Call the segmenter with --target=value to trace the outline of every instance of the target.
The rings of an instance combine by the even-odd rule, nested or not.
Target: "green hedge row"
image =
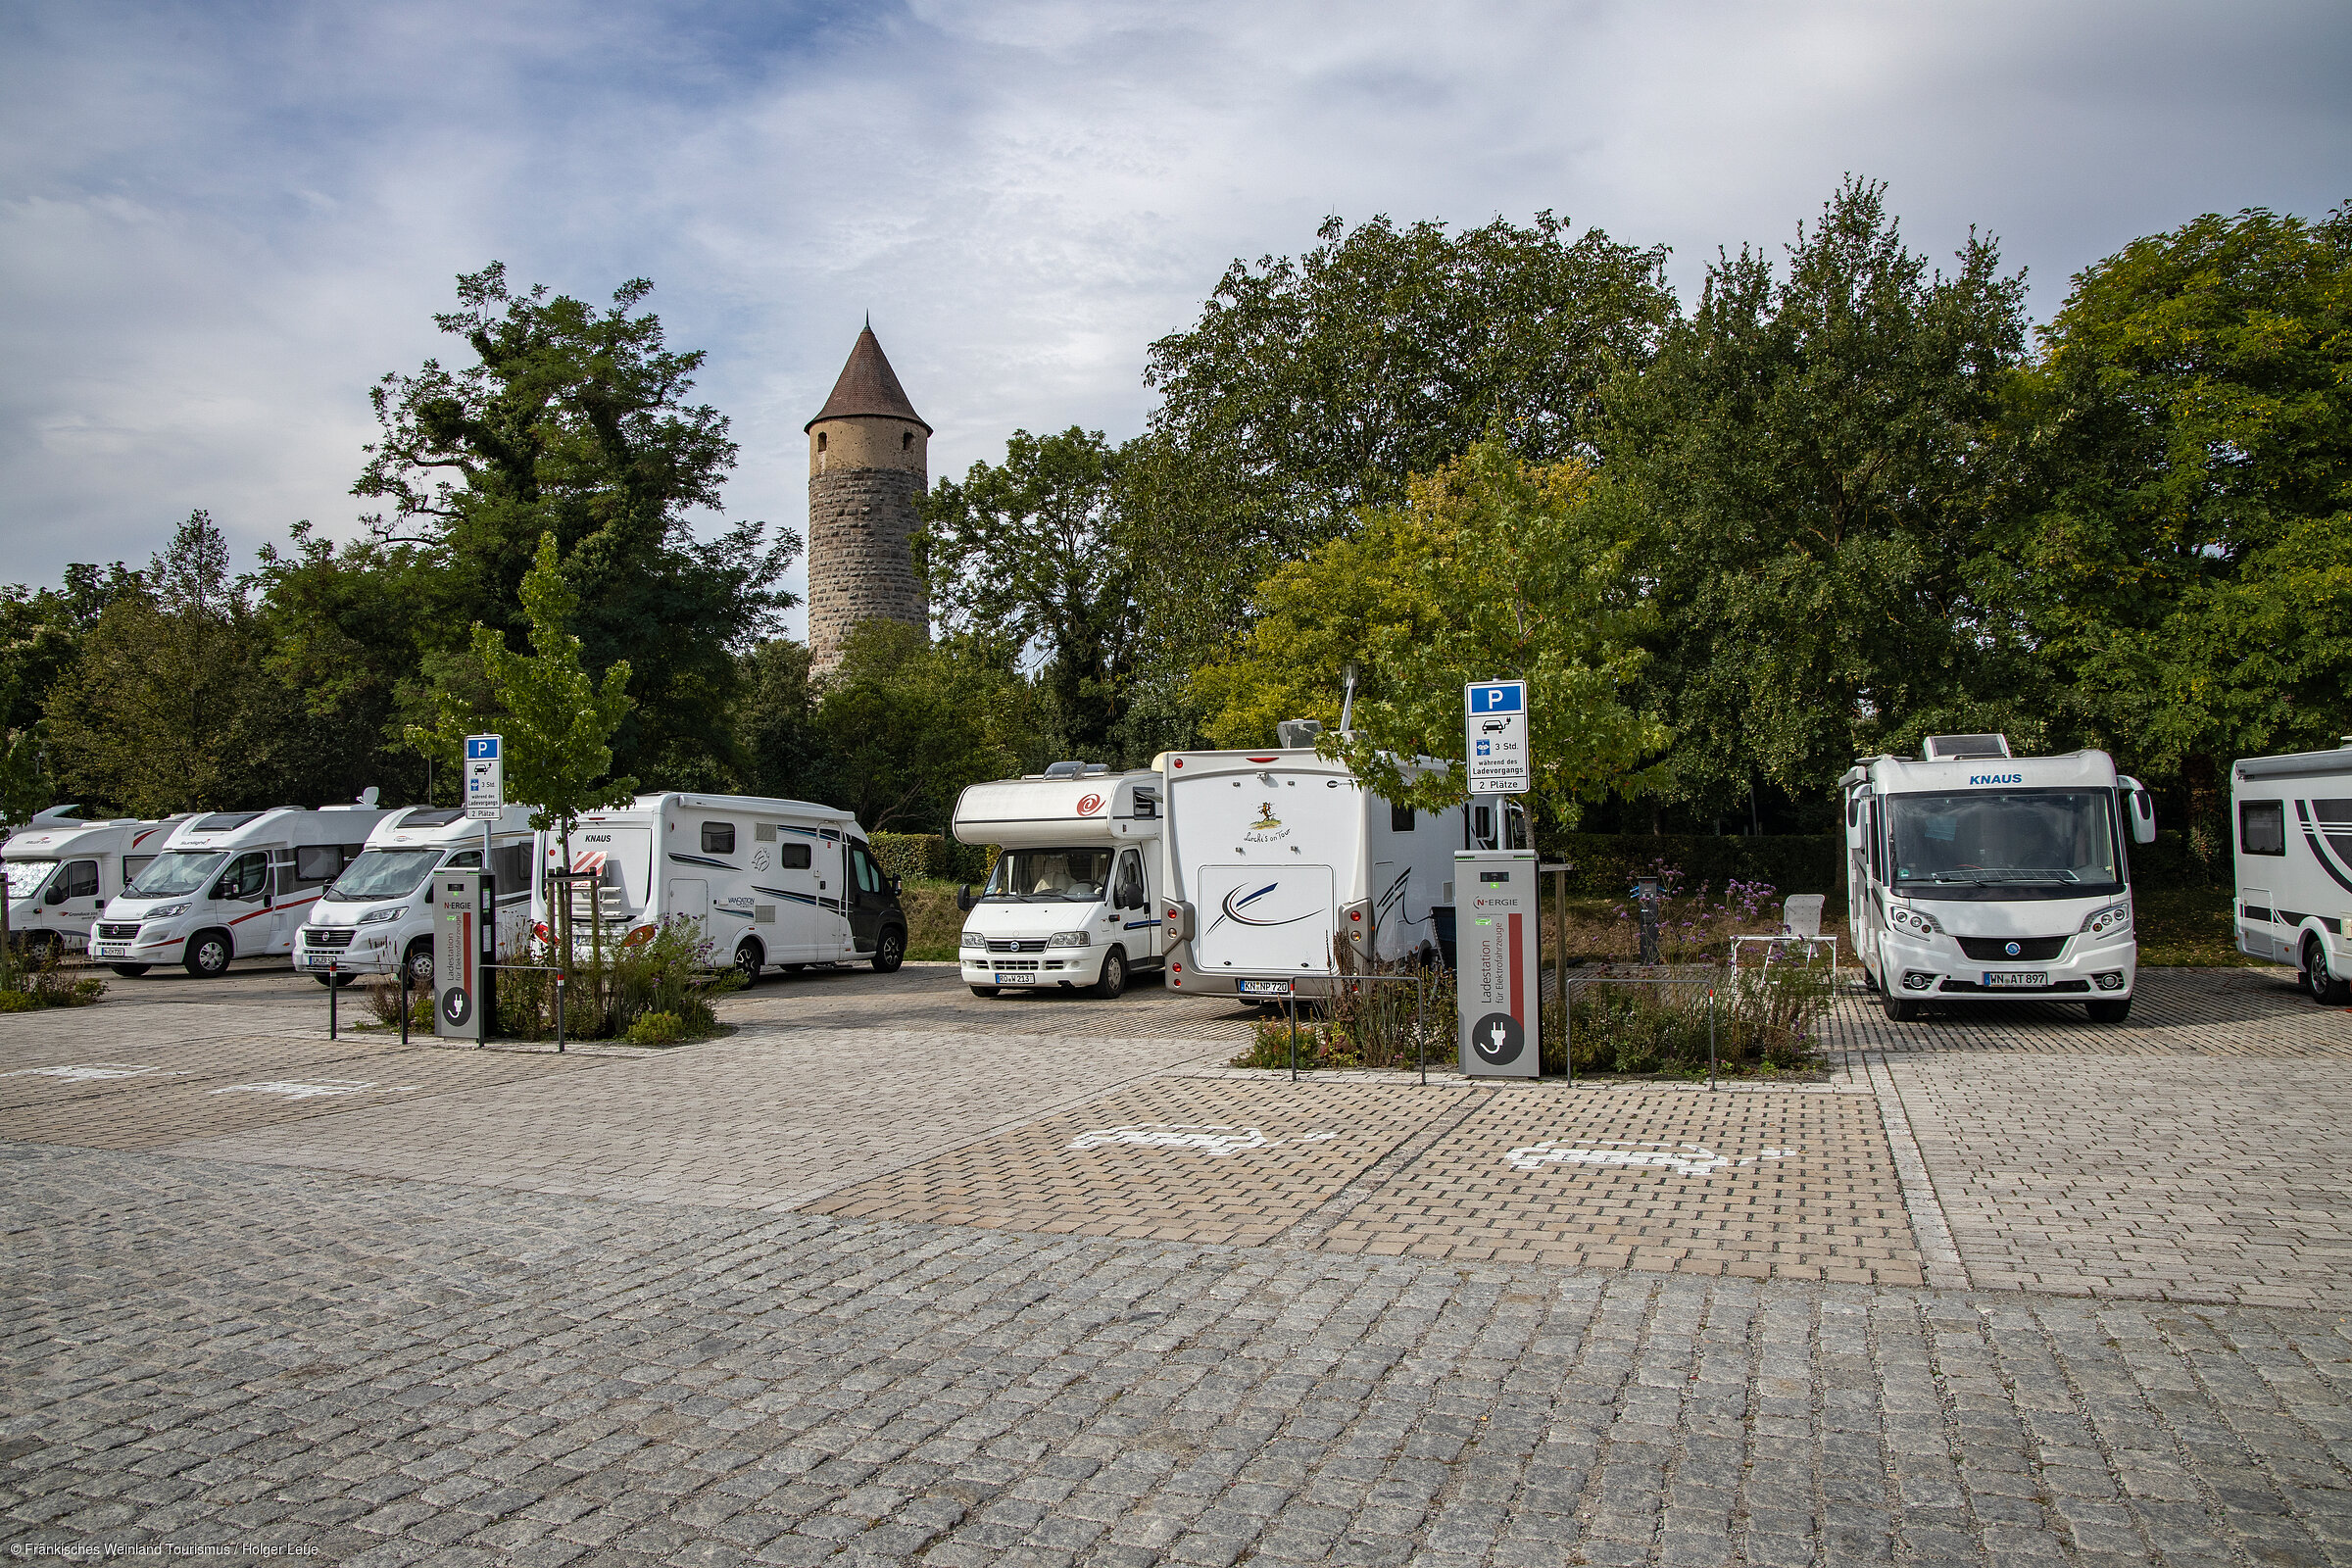
[[[966,846],[939,834],[911,834],[877,832],[868,836],[874,855],[886,873],[909,879],[943,879],[977,882],[984,880],[994,863],[994,853],[986,846]]]

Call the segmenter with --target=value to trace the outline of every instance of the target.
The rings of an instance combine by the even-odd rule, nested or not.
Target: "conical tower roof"
[[[823,409],[804,426],[805,432],[820,421],[840,417],[878,416],[902,419],[921,425],[928,435],[934,429],[915,413],[868,322],[862,329]]]

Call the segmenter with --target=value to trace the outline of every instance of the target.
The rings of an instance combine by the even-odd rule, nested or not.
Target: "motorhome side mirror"
[[[959,911],[967,912],[973,907],[975,901],[971,884],[959,885],[956,897],[956,904]]]
[[[42,903],[52,905],[59,904],[65,902],[66,896],[65,888],[62,882],[53,885],[45,891]]]
[[[895,875],[890,878],[889,890],[894,898],[900,896],[903,890],[903,877]]]

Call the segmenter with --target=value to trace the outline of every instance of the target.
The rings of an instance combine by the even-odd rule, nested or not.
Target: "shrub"
[[[666,1011],[648,1011],[640,1014],[628,1027],[625,1037],[630,1044],[641,1046],[669,1046],[684,1038],[685,1024],[677,1013]]]
[[[869,844],[884,874],[909,880],[943,877],[948,874],[948,856],[946,840],[940,834],[911,834],[877,832],[869,835]]]
[[[666,1013],[676,1020],[679,1039],[705,1038],[719,1031],[711,1000],[743,985],[743,977],[733,969],[711,971],[712,945],[700,937],[690,919],[664,919],[646,939],[584,945],[568,975],[564,991],[564,1025],[567,1038],[585,1040],[627,1037],[633,1025],[647,1013]],[[547,956],[510,954],[501,961],[527,966],[498,972],[499,1032],[509,1037],[535,1040],[554,1039],[557,986]]]
[[[104,998],[108,986],[79,963],[68,968],[60,952],[50,949],[36,958],[22,959],[9,970],[10,988],[0,991],[0,1011],[17,1012],[51,1007],[73,1007],[93,1004]]]
[[[401,976],[397,973],[370,976],[363,984],[368,1006],[377,1021],[385,1027],[397,1029],[400,1023]],[[433,999],[430,991],[413,991],[411,997],[410,1026],[413,1034],[420,1031],[429,1035],[434,1029]]]

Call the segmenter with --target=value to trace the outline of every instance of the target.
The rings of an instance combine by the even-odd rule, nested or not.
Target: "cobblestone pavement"
[[[1102,1563],[2341,1563],[2352,1559],[2352,1342],[2336,1314],[1518,1267],[992,1232],[584,1200],[10,1144],[9,1290],[0,1301],[0,1533],[16,1555],[71,1544],[299,1550],[353,1564]]]
[[[994,998],[978,998],[961,982],[958,964],[910,962],[893,975],[878,975],[865,968],[810,969],[790,977],[764,979],[760,986],[723,999],[718,1009],[726,1021],[745,1025],[835,1030],[871,1028],[878,1011],[886,1013],[897,1027],[965,1033],[1092,1037],[1105,1032],[1122,1036],[1248,1042],[1260,1009],[1168,991],[1155,973],[1137,974],[1122,997],[1107,1002],[1083,992],[1049,989],[1030,994],[1008,992]]]
[[[2033,1003],[1956,1003],[1934,1005],[1924,1020],[1897,1024],[1886,1018],[1876,998],[1850,992],[1839,999],[1833,1046],[1899,1054],[1970,1052],[2118,1056],[2180,1053],[2215,1055],[2352,1056],[2352,1009],[2320,1008],[2297,989],[2294,970],[2248,968],[2243,969],[2156,969],[2139,971],[2131,1018],[2123,1024],[2091,1024],[2082,1006]]]

